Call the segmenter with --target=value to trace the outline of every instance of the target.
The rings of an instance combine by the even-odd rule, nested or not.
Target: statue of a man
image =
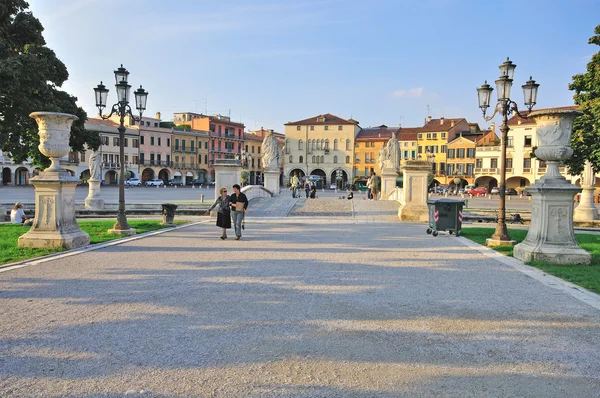
[[[101,181],[102,177],[101,160],[99,151],[93,151],[92,154],[89,159],[90,179],[90,180]]]
[[[388,141],[386,147],[386,158],[383,167],[389,169],[397,170],[399,166],[400,152],[400,147],[397,138],[393,132],[391,137]]]
[[[283,164],[284,149],[285,145],[278,147],[277,166],[280,170]]]
[[[278,145],[277,140],[273,135],[272,131],[268,131],[270,132],[265,136],[263,140],[261,149],[262,155],[262,161],[264,169],[276,169],[277,167]]]
[[[387,160],[387,149],[385,145],[382,145],[382,146],[379,151],[378,160],[379,169],[382,170],[383,170],[385,163],[386,158]]]

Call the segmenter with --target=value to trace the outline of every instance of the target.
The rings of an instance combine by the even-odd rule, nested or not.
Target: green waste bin
[[[462,225],[462,210],[465,203],[464,200],[451,199],[445,198],[440,198],[438,199],[429,199],[427,202],[429,213],[429,227],[426,232],[435,236],[437,236],[439,231],[447,231],[451,234],[454,233],[459,237]]]

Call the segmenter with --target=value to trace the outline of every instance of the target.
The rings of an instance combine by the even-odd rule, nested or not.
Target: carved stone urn
[[[49,112],[34,112],[29,115],[38,122],[40,142],[39,147],[40,152],[50,158],[52,162],[51,166],[37,176],[30,179],[35,188],[35,215],[32,227],[28,232],[18,238],[19,247],[46,248],[64,247],[68,249],[87,245],[90,241],[89,235],[80,229],[75,218],[75,189],[80,180],[70,175],[68,171],[59,166],[59,159],[70,152],[69,141],[71,123],[78,118],[69,114]]]
[[[77,116],[65,113],[47,112],[34,112],[30,114],[31,118],[35,119],[38,125],[38,133],[40,140],[38,147],[41,153],[49,158],[52,163],[45,171],[50,172],[64,172],[65,170],[59,164],[59,159],[67,155],[70,150],[69,141],[72,122],[78,120]]]
[[[591,261],[591,255],[579,246],[575,239],[573,224],[574,194],[581,192],[580,188],[568,182],[559,172],[560,163],[570,157],[573,153],[570,142],[574,119],[583,113],[574,109],[557,108],[534,111],[527,116],[535,120],[537,129],[538,147],[535,151],[536,157],[547,162],[547,173],[526,189],[532,196],[532,208],[531,223],[526,239],[514,247],[514,257],[523,261],[541,261],[553,264],[584,264],[589,265]]]

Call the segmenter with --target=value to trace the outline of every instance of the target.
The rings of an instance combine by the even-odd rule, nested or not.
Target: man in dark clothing
[[[231,209],[231,213],[234,225],[236,238],[234,239],[239,241],[241,237],[242,225],[244,215],[248,207],[248,200],[245,194],[240,192],[240,186],[236,183],[233,187],[234,193],[230,197]]]

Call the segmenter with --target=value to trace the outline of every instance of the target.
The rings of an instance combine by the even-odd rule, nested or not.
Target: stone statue
[[[273,170],[277,169],[278,144],[277,140],[274,135],[272,131],[268,131],[270,132],[264,137],[261,150],[262,154],[262,161],[264,169],[269,170]]]
[[[387,149],[384,144],[382,146],[379,151],[378,159],[378,163],[380,170],[383,170],[385,160],[387,157]]]
[[[582,179],[581,186],[584,187],[595,187],[595,173],[592,166],[590,161],[586,159],[584,170],[582,175]]]
[[[400,151],[400,147],[397,139],[394,133],[392,133],[391,137],[388,141],[386,147],[386,158],[383,165],[383,168],[397,170],[399,166]]]
[[[101,181],[102,177],[101,160],[99,151],[93,151],[93,152],[89,159],[90,179],[90,180]]]
[[[281,169],[283,163],[284,149],[285,145],[278,147],[277,164],[278,169]]]

